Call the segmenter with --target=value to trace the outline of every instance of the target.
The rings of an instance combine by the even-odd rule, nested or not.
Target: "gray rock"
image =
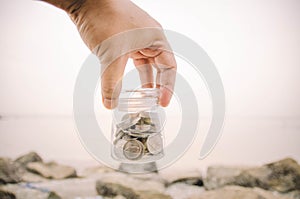
[[[16,199],[16,196],[12,193],[8,191],[5,191],[0,189],[0,198],[3,199]]]
[[[160,173],[162,176],[167,182],[169,184],[175,183],[182,182],[186,184],[193,185],[202,186],[203,184],[202,176],[200,171],[198,170],[170,170],[172,171]]]
[[[173,198],[169,195],[163,193],[152,191],[140,191],[142,192],[138,192],[138,197],[141,199],[171,199]]]
[[[279,196],[277,196],[270,192],[263,190],[260,189],[259,191],[251,188],[242,187],[238,186],[227,186],[222,188],[205,192],[202,194],[198,196],[189,198],[190,199],[286,199]]]
[[[29,171],[39,174],[44,177],[46,178],[53,179],[61,179],[75,177],[77,176],[76,171],[75,169],[69,166],[61,165],[54,162],[45,163],[39,162],[30,162],[32,163],[28,163],[26,167]]]
[[[137,193],[132,189],[128,187],[115,183],[102,182],[100,180],[96,182],[96,189],[99,195],[110,197],[114,197],[118,195],[121,195],[128,199],[139,199],[139,197]]]
[[[54,180],[50,180],[45,182],[37,183],[33,183],[35,187],[42,189],[42,188],[46,188],[49,190],[53,191],[63,198],[64,199],[71,199],[82,198],[80,199],[94,198],[96,199],[97,193],[95,188],[96,180],[97,179],[89,178],[68,178],[70,179]]]
[[[282,195],[288,197],[286,198],[295,199],[300,199],[300,190],[296,190],[294,191],[292,191],[284,194]]]
[[[118,196],[113,197],[113,199],[127,199],[125,197],[121,195],[116,195]]]
[[[163,186],[167,184],[167,182],[159,173],[153,172],[152,173],[136,174],[127,174],[131,177],[135,179],[141,180],[144,181],[152,181],[152,182],[160,184],[161,187],[164,188]]]
[[[165,187],[164,182],[156,173],[152,173],[141,175],[131,175],[123,173],[117,172],[113,172],[109,173],[104,173],[101,177],[101,179],[97,181],[96,186],[97,193],[103,196],[110,197],[116,197],[117,195],[121,195],[127,198],[148,199],[152,198],[161,199],[171,199],[170,195],[165,194]]]
[[[48,191],[43,191],[26,187],[27,186],[23,186],[10,184],[8,185],[2,186],[1,189],[7,192],[13,193],[16,197],[18,199],[61,199],[61,197],[54,192]]]
[[[132,173],[142,173],[157,172],[157,166],[155,162],[151,162],[147,163],[139,164],[121,163],[119,166],[118,170],[123,171],[121,172]]]
[[[20,177],[22,182],[44,182],[50,180],[48,179],[43,177],[37,174],[30,172],[25,169],[20,169]]]
[[[98,167],[93,167],[85,169],[77,175],[84,177],[97,176],[102,175],[104,173],[114,172],[116,171],[108,167],[104,166],[96,166]]]
[[[121,184],[105,182],[98,180],[96,184],[96,189],[98,194],[107,197],[113,197],[120,196],[120,195],[126,198],[127,199],[172,199],[171,196],[165,194],[154,190],[142,191],[135,190],[127,186]]]
[[[264,166],[257,168],[250,169],[242,172],[237,178],[237,184],[242,186],[253,187],[262,187],[260,188],[281,192],[288,192],[294,190],[300,190],[300,167],[295,160],[289,158],[280,161],[264,165]]]
[[[171,185],[167,188],[165,193],[169,195],[174,199],[183,199],[196,198],[202,194],[206,190],[202,187],[191,185],[190,185],[183,183],[176,183]]]
[[[242,167],[234,167],[216,166],[212,166],[207,169],[206,177],[203,182],[204,182],[204,184],[205,188],[209,190],[219,188],[228,185],[233,185],[236,183],[236,179],[241,173],[247,169],[248,168]]]
[[[153,191],[163,193],[165,190],[165,186],[162,182],[154,180],[150,180],[146,178],[133,177],[132,175],[128,175],[123,173],[118,172],[115,172],[111,173],[106,173],[102,175],[100,179],[101,179],[102,182],[113,183],[119,184],[130,188],[137,192],[142,191]]]
[[[300,166],[295,160],[287,158],[283,160],[265,165],[261,167],[246,169],[241,169],[213,168],[209,168],[207,173],[207,177],[204,181],[204,184],[207,189],[213,189],[221,187],[227,185],[237,185],[247,187],[259,187],[268,190],[276,191],[285,193],[294,190],[300,190]]]
[[[0,184],[13,183],[17,183],[21,181],[21,179],[18,167],[17,166],[13,161],[7,158],[0,158]]]
[[[26,167],[27,164],[31,162],[41,162],[43,161],[41,157],[35,152],[29,152],[29,153],[22,156],[21,156],[14,161],[17,163],[18,163],[23,166]]]
[[[42,176],[29,172],[24,166],[23,168],[23,164],[10,160],[11,159],[0,158],[0,184],[24,182],[41,182],[46,180],[45,178],[41,177]]]

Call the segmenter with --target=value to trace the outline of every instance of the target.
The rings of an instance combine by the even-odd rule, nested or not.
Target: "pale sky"
[[[299,85],[300,63],[299,55],[300,49],[300,2],[296,0],[264,2],[260,1],[208,1],[188,1],[134,1],[140,6],[147,11],[167,29],[175,30],[188,36],[204,48],[217,66],[224,83],[227,100],[227,116],[300,117],[300,105],[299,101],[300,93]],[[20,1],[16,0],[6,1],[2,0],[0,11],[1,15],[0,50],[1,58],[0,67],[0,114],[8,115],[15,114],[72,114],[72,92],[77,73],[83,62],[89,53],[72,23],[64,12],[42,2],[28,0]],[[200,80],[195,80],[193,84],[199,84]],[[181,64],[178,68],[185,70]]]

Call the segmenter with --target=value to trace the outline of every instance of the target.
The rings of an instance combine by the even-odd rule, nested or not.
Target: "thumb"
[[[124,71],[128,58],[127,56],[123,56],[118,58],[108,66],[101,70],[101,84],[102,100],[105,107],[109,109],[112,109],[116,107],[118,103],[118,99],[122,86],[122,79],[124,72]]]

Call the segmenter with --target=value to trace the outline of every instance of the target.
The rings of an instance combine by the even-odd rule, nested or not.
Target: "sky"
[[[256,131],[255,125],[260,126],[257,131],[271,132],[278,127],[284,130],[286,126],[294,132],[300,130],[300,80],[299,76],[300,72],[300,0],[277,0],[273,1],[249,0],[241,1],[235,0],[187,1],[171,0],[159,1],[133,0],[136,4],[145,10],[166,28],[183,34],[198,43],[208,54],[215,64],[223,81],[226,97],[226,119],[231,130],[235,128],[229,125],[236,120],[251,121],[251,130]],[[73,90],[77,75],[84,61],[90,53],[80,37],[74,25],[64,12],[43,2],[27,0],[0,0],[0,23],[1,27],[0,36],[0,116],[5,117],[44,117],[72,116],[73,96]],[[187,73],[186,77],[192,86],[200,91],[197,95],[199,99],[200,114],[204,118],[208,118],[211,113],[211,105],[209,95],[202,80]],[[95,94],[95,110],[101,117],[111,114],[101,106],[100,91],[98,87]],[[170,119],[179,112],[178,103],[175,97],[167,110]],[[189,64],[177,57],[178,71],[184,73]],[[14,127],[2,127],[2,140],[9,140],[9,130]],[[289,134],[289,141],[299,139],[299,134]],[[293,142],[291,149],[295,155],[297,143]],[[128,69],[132,68],[132,62],[128,62]],[[239,125],[238,129],[243,131],[243,126]],[[44,150],[40,145],[38,149]],[[272,128],[273,119],[275,123]]]

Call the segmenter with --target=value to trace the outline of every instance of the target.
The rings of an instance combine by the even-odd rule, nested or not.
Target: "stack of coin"
[[[145,112],[144,111],[137,113],[130,113],[123,116],[121,121],[116,126],[114,134],[114,142],[113,140],[114,148],[114,153],[117,158],[122,159],[124,158],[128,160],[138,160],[148,156],[154,156],[163,152],[163,143],[158,116],[153,113]]]

